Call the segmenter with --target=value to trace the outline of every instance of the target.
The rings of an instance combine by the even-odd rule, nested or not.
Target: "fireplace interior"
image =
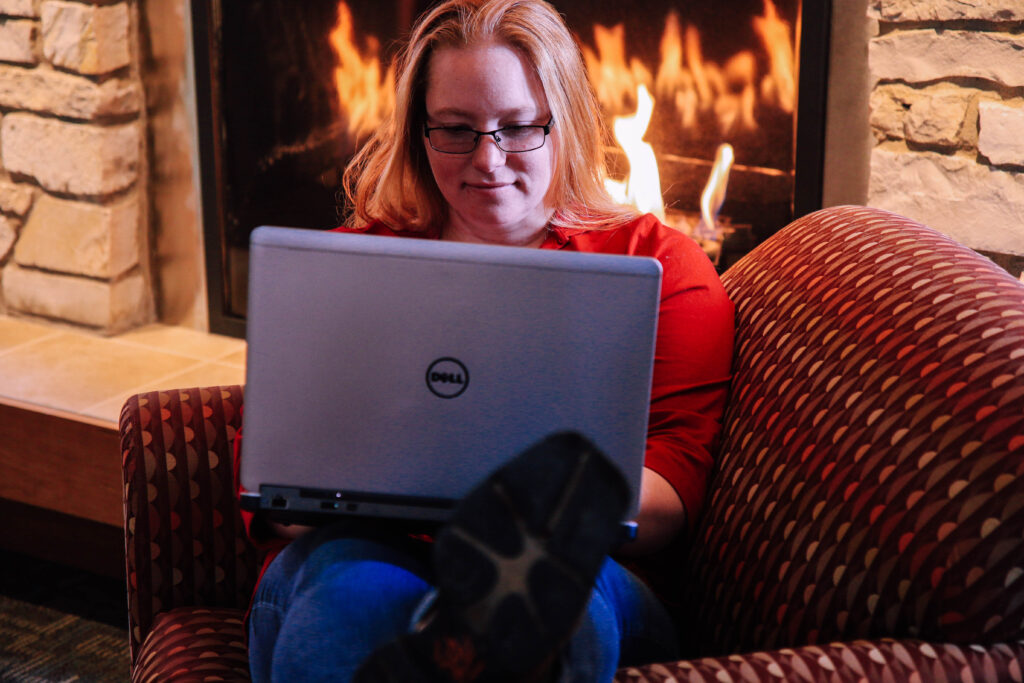
[[[556,0],[556,5],[578,38],[610,126],[617,118],[637,115],[641,99],[650,94],[654,106],[643,139],[654,151],[666,222],[690,233],[701,216],[701,197],[722,144],[730,145],[734,156],[710,251],[722,270],[790,220],[820,206],[829,28],[828,3],[803,3],[798,0],[738,0],[725,4],[711,0],[651,0],[627,3],[616,0]],[[340,174],[347,161],[389,108],[389,66],[395,45],[430,2],[423,0],[217,0],[192,4],[203,201],[211,331],[244,337],[249,232],[263,223],[325,230],[341,221]],[[613,174],[621,181],[636,170],[625,140],[608,144]]]

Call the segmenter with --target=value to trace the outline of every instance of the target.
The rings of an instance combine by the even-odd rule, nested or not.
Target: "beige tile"
[[[86,408],[78,413],[89,418],[98,419],[110,423],[117,424],[119,421],[121,409],[129,396],[142,392],[136,391],[130,391],[123,394]]]
[[[228,356],[232,356],[240,352],[244,352],[245,344],[244,340],[221,335],[215,335],[184,327],[153,324],[122,334],[111,339],[117,342],[140,346],[182,355],[201,361],[222,361]]]
[[[219,362],[237,366],[243,368],[246,366],[247,354],[246,349],[244,348],[240,350],[219,359]]]
[[[238,384],[245,384],[245,370],[236,366],[217,362],[215,363],[202,363],[186,369],[173,375],[162,378],[158,381],[143,387],[142,390],[156,390]]]
[[[0,354],[19,345],[59,333],[55,329],[41,324],[17,319],[6,316],[0,315]]]
[[[222,363],[198,363],[173,374],[153,380],[119,393],[86,408],[81,411],[84,415],[114,422],[118,420],[121,408],[129,396],[147,391],[223,385],[244,384],[245,374],[242,368]]]
[[[31,403],[77,412],[120,394],[127,394],[131,389],[177,373],[197,363],[180,356],[72,332],[61,332],[0,354],[0,394]]]

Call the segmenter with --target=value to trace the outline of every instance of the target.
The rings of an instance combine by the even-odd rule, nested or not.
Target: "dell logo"
[[[427,370],[426,381],[428,389],[435,395],[442,398],[454,398],[462,394],[467,388],[469,381],[469,374],[465,365],[457,359],[449,357],[443,357],[432,362]]]

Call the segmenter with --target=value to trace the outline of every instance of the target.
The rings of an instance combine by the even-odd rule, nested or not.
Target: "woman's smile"
[[[480,191],[497,191],[502,189],[514,187],[513,183],[495,182],[485,182],[480,181],[476,182],[469,182],[465,183],[465,186],[470,189]]]

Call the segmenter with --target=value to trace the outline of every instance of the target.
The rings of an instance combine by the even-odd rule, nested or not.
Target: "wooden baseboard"
[[[0,548],[105,576],[124,578],[124,552],[120,445],[116,425],[4,399],[0,401],[0,521]]]
[[[72,415],[0,399],[0,498],[119,528],[123,524],[120,444],[116,426]]]
[[[105,524],[9,500],[0,499],[0,519],[5,520],[0,526],[0,549],[87,571],[94,574],[123,580],[125,575],[124,538],[122,527]]]

